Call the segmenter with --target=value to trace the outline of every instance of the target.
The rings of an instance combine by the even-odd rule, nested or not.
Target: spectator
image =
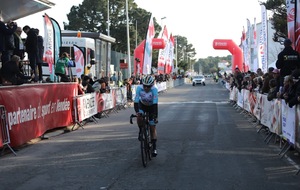
[[[21,60],[23,60],[25,56],[24,53],[24,45],[23,41],[21,37],[22,32],[22,28],[21,27],[17,27],[16,31],[14,33],[14,43],[15,47],[14,52],[13,54],[19,56]]]
[[[69,65],[70,60],[69,57],[68,53],[64,52],[61,56],[57,61],[55,65],[55,75],[56,75],[61,77],[60,82],[70,82],[70,81],[66,73],[66,69]]]
[[[28,57],[30,64],[31,69],[35,76],[34,82],[37,82],[38,80],[38,74],[36,68],[38,56],[38,49],[37,42],[38,38],[35,29],[30,28],[27,24],[26,26],[23,27],[23,31],[27,34],[27,37],[25,41],[25,48],[28,55]]]
[[[237,87],[238,90],[241,91],[243,78],[243,74],[241,72],[238,67],[235,69],[235,70],[233,78],[233,80],[231,88],[234,86]]]
[[[273,77],[276,81],[277,85],[277,87],[276,91],[278,92],[280,87],[280,70],[279,69],[275,69],[272,71]]]
[[[242,83],[242,87],[240,88],[244,89],[248,89],[249,91],[250,79],[251,81],[250,74],[246,74],[243,79]]]
[[[45,80],[46,83],[53,83],[53,82],[50,77],[47,77]]]
[[[289,107],[294,107],[292,106],[296,105],[300,103],[300,71],[299,69],[292,71],[293,83],[290,87],[286,97],[285,100]]]
[[[93,75],[94,74],[90,73],[86,76],[88,76],[90,80],[89,81],[89,82],[92,87],[95,82],[93,79]]]
[[[85,93],[90,93],[95,92],[95,91],[91,84],[90,83],[90,77],[88,76],[84,76],[82,81],[82,85],[85,90]]]
[[[259,77],[255,77],[253,80],[256,85],[256,89],[255,87],[254,91],[257,92],[261,93],[261,91],[263,84],[263,80],[261,76],[257,76]]]
[[[38,49],[37,58],[38,73],[38,77],[39,83],[42,83],[43,78],[43,74],[42,67],[43,61],[44,47],[43,43],[44,43],[43,37],[39,35],[39,29],[35,29],[37,36],[37,51]]]
[[[280,86],[283,86],[283,83],[284,77],[291,74],[293,70],[300,68],[300,57],[298,52],[293,49],[292,45],[292,41],[289,39],[285,39],[284,44],[284,49],[278,54],[278,58],[276,62],[276,66],[279,70],[280,68]]]
[[[115,73],[112,74],[114,75],[112,75],[110,80],[114,82],[115,85],[117,81],[116,78]]]
[[[100,92],[101,88],[101,83],[100,85],[101,79],[98,80],[96,80],[92,86],[93,88],[96,92]],[[104,93],[104,92],[103,91],[103,93]]]
[[[257,85],[254,81],[255,77],[256,79],[256,74],[253,72],[251,72],[250,75],[250,83],[248,87],[248,88],[250,91],[251,93],[255,88],[256,90]]]
[[[80,95],[84,94],[84,90],[81,82],[81,78],[76,77],[72,80],[78,84],[78,95]]]
[[[13,51],[15,47],[14,44],[14,39],[13,34],[16,30],[17,26],[17,24],[13,22],[8,22],[6,26],[5,23],[1,21],[1,16],[0,18],[0,53],[1,61],[3,64],[11,59],[12,54],[13,56]]]
[[[124,79],[124,85],[126,86],[127,94],[127,100],[128,102],[132,102],[133,100],[131,87],[132,85],[132,80],[130,79]]]
[[[284,99],[284,97],[283,97],[285,93],[288,93],[289,88],[292,84],[293,86],[293,77],[290,75],[288,75],[284,77],[284,82],[283,87],[280,87],[278,92],[277,94],[277,98]]]
[[[270,89],[267,96],[267,100],[270,101],[276,98],[277,96],[277,85],[278,87],[276,79],[275,80],[274,78],[270,80],[269,83]]]
[[[262,91],[262,94],[268,94],[270,89],[269,82],[272,78],[273,80],[273,73],[272,73],[274,69],[273,67],[269,67],[268,69],[268,73],[265,73],[264,76]]]
[[[20,65],[20,57],[16,55],[14,55],[11,60],[3,64],[3,65],[0,71],[0,75],[2,79],[2,85],[19,85],[30,82],[34,77],[34,75],[30,76],[25,76],[20,70],[19,63]]]
[[[257,72],[257,75],[262,77],[264,74],[261,68],[258,68],[256,74]]]

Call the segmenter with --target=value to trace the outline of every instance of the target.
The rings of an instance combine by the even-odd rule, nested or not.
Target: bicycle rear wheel
[[[145,128],[143,127],[141,130],[141,131],[143,135],[143,137],[141,141],[140,140],[141,144],[141,151],[142,163],[145,168],[147,165],[149,155],[148,154],[148,140]]]

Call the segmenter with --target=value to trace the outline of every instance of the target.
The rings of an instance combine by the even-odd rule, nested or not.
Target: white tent
[[[0,3],[0,16],[2,16],[2,20],[3,22],[7,22],[10,20],[16,20],[23,17],[48,9],[54,6],[55,4],[47,0],[1,0]]]

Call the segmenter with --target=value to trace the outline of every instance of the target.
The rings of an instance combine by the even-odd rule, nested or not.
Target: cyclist
[[[141,126],[143,126],[143,121],[141,117],[140,117],[144,112],[148,112],[149,114],[149,122],[151,134],[151,140],[153,147],[153,151],[152,155],[155,157],[157,155],[156,144],[157,138],[156,127],[158,112],[158,89],[154,85],[155,78],[151,75],[147,75],[143,77],[142,81],[142,85],[137,86],[135,99],[134,100],[134,108],[137,116],[137,123],[139,127],[139,135],[138,139],[141,140],[142,136],[141,131]]]

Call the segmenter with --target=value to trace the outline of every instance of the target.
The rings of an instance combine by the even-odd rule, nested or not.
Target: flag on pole
[[[296,0],[295,3],[296,3],[295,6],[296,10],[297,10],[295,14],[295,19],[296,21],[295,24],[296,22],[295,26],[296,24],[295,29],[295,50],[299,52],[300,52],[300,12],[299,14],[300,6],[300,0]]]
[[[247,71],[252,67],[251,62],[251,35],[252,31],[251,24],[249,19],[247,19],[247,31],[246,35],[245,52],[244,58],[245,60],[245,66],[244,70]]]
[[[254,18],[254,22],[252,31],[253,31],[252,47],[253,48],[255,48],[257,45],[257,33],[256,29],[257,31],[256,24],[256,18]]]
[[[286,0],[287,14],[287,22],[288,38],[292,41],[292,45],[294,48],[295,36],[295,1],[287,0]]]
[[[267,50],[267,41],[268,37],[267,30],[267,14],[266,7],[263,5],[261,5],[261,19],[262,17],[261,26],[260,35],[258,47],[258,61],[259,69],[260,67],[265,74],[268,70],[267,57],[268,48]]]
[[[246,34],[244,26],[243,27],[241,40],[241,44],[242,46],[245,41],[246,39]]]
[[[257,33],[256,18],[254,18],[253,31],[252,45],[251,45],[253,49],[253,58],[252,63],[253,61],[253,67],[251,68],[254,72],[255,71],[259,68],[258,63],[257,54],[258,52],[257,43],[258,45],[257,40]]]
[[[60,48],[62,44],[61,33],[61,29],[58,23],[55,19],[51,18],[50,17],[53,26],[54,40],[54,65],[59,58]],[[52,68],[53,70],[53,79],[54,77],[54,67]],[[52,79],[52,77],[50,74],[50,78]]]
[[[166,74],[168,74],[172,73],[173,68],[172,70],[173,67],[174,69],[174,60],[173,62],[174,58],[174,38],[171,33],[170,38],[168,44],[168,55],[166,61]]]
[[[48,63],[48,66],[50,75],[53,75],[53,66],[55,62],[54,61],[54,33],[53,26],[52,22],[50,18],[46,13],[44,16],[44,51],[43,60]]]
[[[152,47],[152,41],[154,37],[155,33],[154,27],[153,16],[151,15],[149,22],[146,38],[144,51],[143,68],[143,74],[151,74],[152,60],[152,52],[153,48]]]
[[[76,76],[80,78],[83,73],[84,75],[84,62],[85,62],[84,58],[84,54],[82,50],[76,45],[74,43],[73,47],[74,49],[74,53],[76,68]]]
[[[166,60],[168,54],[167,49],[167,45],[169,41],[168,36],[168,32],[166,27],[165,25],[162,31],[160,37],[161,35],[161,37],[164,41],[165,45],[164,49],[159,49],[158,62],[157,66],[157,70],[158,74],[164,74],[165,71],[164,71]]]

